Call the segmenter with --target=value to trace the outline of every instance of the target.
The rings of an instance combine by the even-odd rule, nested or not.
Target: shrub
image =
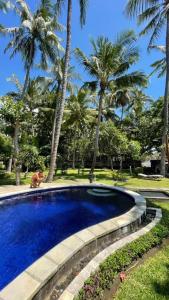
[[[121,173],[117,171],[112,171],[112,179],[115,181],[126,181],[126,180],[125,176]]]

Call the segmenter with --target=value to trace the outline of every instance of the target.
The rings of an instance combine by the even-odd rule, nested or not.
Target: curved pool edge
[[[140,237],[147,233],[155,227],[160,221],[162,217],[162,213],[161,209],[156,208],[152,207],[149,207],[148,210],[152,212],[155,211],[155,217],[149,224],[137,231],[129,235],[114,243],[95,256],[81,271],[72,281],[67,287],[61,295],[58,300],[71,300],[75,299],[76,296],[77,298],[78,293],[83,286],[84,286],[84,282],[90,277],[91,273],[93,273],[97,271],[99,267],[107,258],[118,250],[130,243],[136,240]]]
[[[21,192],[10,193],[0,196],[1,201],[11,196],[27,194],[55,190],[62,188],[90,187],[95,188],[101,187],[120,191],[129,194],[135,201],[135,206],[130,209],[129,211],[124,214],[89,227],[80,231],[66,239],[53,248],[36,261],[6,286],[0,293],[0,300],[11,300],[11,295],[13,300],[19,300],[42,299],[43,295],[47,293],[46,290],[51,288],[51,284],[50,282],[60,269],[80,251],[88,245],[102,237],[106,237],[110,233],[117,231],[118,229],[122,229],[124,234],[127,230],[127,226],[137,221],[140,223],[146,212],[146,202],[143,196],[131,191],[121,188],[100,184],[82,184],[80,185],[70,185],[58,186],[50,188],[47,187],[43,188],[39,188],[33,191],[29,189]]]

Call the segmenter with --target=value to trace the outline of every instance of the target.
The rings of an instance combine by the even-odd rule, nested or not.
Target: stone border
[[[160,189],[162,190],[158,189],[160,190],[156,189],[152,190],[153,189],[140,189],[136,191],[139,193],[144,192],[148,192],[152,193],[151,192],[155,193],[156,192],[162,193],[165,195],[163,196],[152,196],[144,195],[140,194],[145,198],[151,200],[161,200],[159,201],[168,200],[169,202],[169,192],[168,190],[164,190]],[[165,196],[166,194],[166,198]]]
[[[73,300],[75,296],[77,296],[79,291],[83,286],[85,281],[89,278],[90,274],[96,271],[101,263],[106,260],[107,257],[111,255],[116,251],[121,248],[133,241],[137,239],[151,230],[155,225],[161,221],[162,215],[161,209],[153,208],[148,208],[148,210],[151,210],[156,212],[154,220],[146,226],[145,227],[114,243],[105,249],[93,258],[81,272],[74,279],[61,295],[58,300]]]
[[[129,195],[135,200],[135,206],[130,209],[127,213],[92,226],[80,231],[66,239],[53,248],[19,275],[0,292],[0,300],[12,300],[21,300],[42,299],[44,295],[42,289],[47,283],[49,286],[52,279],[63,266],[77,254],[93,241],[97,242],[98,239],[107,235],[112,232],[116,231],[121,228],[126,229],[128,225],[138,221],[139,224],[146,212],[146,201],[142,196],[134,192],[111,186],[94,184],[85,184],[81,185],[58,186],[53,188],[39,188],[30,192],[30,189],[19,193],[18,192],[6,194],[4,196],[0,196],[0,202],[7,199],[11,196],[29,194],[46,191],[51,191],[63,188],[73,188],[80,187],[99,188],[97,187],[107,188],[120,191]]]

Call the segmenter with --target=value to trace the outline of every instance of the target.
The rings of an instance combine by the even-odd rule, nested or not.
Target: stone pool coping
[[[148,210],[151,210],[156,212],[155,217],[152,222],[147,225],[141,229],[123,238],[109,246],[102,251],[93,258],[86,266],[74,279],[68,286],[61,295],[58,300],[73,300],[78,294],[78,293],[83,286],[85,281],[90,277],[91,273],[95,272],[99,267],[99,265],[105,261],[107,257],[111,255],[119,249],[121,248],[142,236],[148,232],[155,226],[159,223],[162,217],[162,214],[161,209],[153,208],[149,207]]]
[[[127,213],[92,226],[82,230],[64,240],[45,254],[26,269],[3,289],[0,293],[0,300],[31,300],[41,289],[57,272],[69,259],[91,242],[116,230],[134,222],[134,221],[139,220],[146,214],[146,201],[142,196],[133,191],[129,191],[125,189],[101,184],[79,184],[77,185],[73,185],[39,188],[35,190],[25,190],[21,192],[8,193],[0,196],[0,202],[11,196],[22,195],[32,192],[36,193],[55,190],[63,188],[83,187],[96,188],[100,187],[119,191],[129,194],[135,201],[135,206],[130,209]]]

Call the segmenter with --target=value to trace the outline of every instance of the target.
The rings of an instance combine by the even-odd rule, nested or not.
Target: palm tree
[[[151,32],[150,40],[148,46],[148,50],[153,46],[155,41],[160,35],[161,31],[165,25],[166,29],[166,79],[165,88],[164,103],[163,126],[162,142],[161,153],[161,173],[164,177],[166,173],[165,163],[166,157],[166,141],[168,138],[168,107],[169,85],[169,4],[168,0],[158,0],[154,1],[146,0],[128,0],[127,9],[127,14],[130,16],[137,16],[139,25],[143,23],[148,22],[144,29],[140,32],[142,36]]]
[[[82,64],[89,75],[93,77],[96,81],[88,82],[85,85],[93,90],[97,90],[98,100],[99,105],[98,110],[98,115],[94,147],[94,151],[93,160],[91,168],[91,173],[93,173],[95,168],[97,155],[98,155],[99,133],[99,128],[100,126],[103,107],[103,102],[106,97],[107,93],[112,94],[112,100],[115,91],[121,88],[140,85],[145,85],[147,81],[144,74],[136,71],[129,74],[127,72],[132,65],[135,64],[138,59],[139,55],[138,50],[134,44],[136,39],[133,31],[129,31],[121,34],[121,36],[117,39],[116,43],[112,44],[108,39],[103,37],[99,37],[96,41],[91,41],[93,49],[93,53],[88,58],[80,49],[76,49],[76,53],[77,57]]]
[[[49,12],[45,9],[45,5],[46,1],[42,0],[39,9],[33,13],[30,10],[28,6],[24,0],[18,0],[15,7],[15,10],[20,18],[20,26],[11,28],[5,28],[1,29],[1,33],[9,34],[12,38],[8,44],[5,50],[12,49],[11,58],[17,53],[21,53],[24,63],[26,74],[24,83],[20,99],[24,99],[27,89],[29,83],[30,71],[34,63],[36,55],[39,50],[41,58],[40,59],[43,66],[47,66],[47,59],[49,58],[54,61],[59,50],[63,50],[60,44],[59,38],[57,36],[54,32],[55,30],[60,28],[55,19],[50,16],[50,10]],[[15,156],[17,157],[19,153],[19,146],[18,142],[19,136],[19,125],[15,128],[17,128],[15,144]],[[15,171],[18,175],[16,177],[16,185],[19,185],[20,181],[19,173],[19,169]]]
[[[131,111],[135,113],[134,114],[138,115],[142,113],[144,108],[146,104],[148,104],[154,100],[150,99],[152,98],[148,96],[141,90],[140,89],[131,87],[131,88],[126,89],[126,88],[118,90],[117,90],[115,94],[116,104],[117,107],[122,107],[121,121],[122,123],[124,111],[125,107],[127,112],[128,111],[133,110]]]
[[[71,147],[73,151],[73,162],[72,167],[75,168],[76,154],[76,150],[79,146],[78,142],[80,138],[84,137],[85,134],[88,130],[89,124],[91,124],[95,118],[93,117],[93,113],[90,109],[89,106],[90,100],[90,96],[88,91],[81,89],[76,93],[78,94],[73,94],[69,97],[68,102],[66,106],[65,113],[65,118],[64,127],[69,129],[71,132],[72,147]]]
[[[70,60],[71,42],[71,30],[72,24],[71,26],[72,18],[72,0],[67,0],[67,23],[66,30],[67,28],[66,46],[63,76],[62,89],[59,108],[58,109],[58,119],[56,124],[54,140],[53,147],[53,151],[51,156],[50,165],[49,171],[47,179],[47,182],[51,182],[53,179],[54,174],[56,165],[57,153],[60,135],[62,121],[65,103],[66,94],[67,88],[67,81],[69,64]],[[80,18],[81,25],[82,27],[85,23],[86,15],[86,8],[88,0],[79,0],[80,8]],[[61,11],[62,6],[65,2],[65,0],[57,0],[56,7],[56,11],[60,13]]]

